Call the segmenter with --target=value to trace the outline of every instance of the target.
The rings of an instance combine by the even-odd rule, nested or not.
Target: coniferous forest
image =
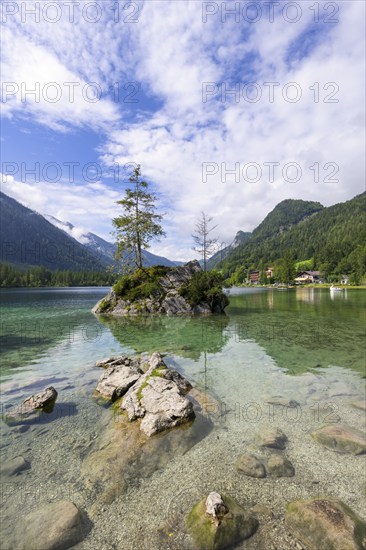
[[[6,263],[0,263],[0,287],[62,287],[85,286],[110,286],[116,281],[116,275],[108,272],[102,272],[84,271],[76,272],[69,270],[58,270],[52,271],[43,267],[34,267],[24,270],[18,268]]]

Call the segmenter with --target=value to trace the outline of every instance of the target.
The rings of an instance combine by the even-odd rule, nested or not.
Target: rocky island
[[[207,272],[203,271],[198,261],[194,260],[182,266],[174,268],[159,266],[138,269],[131,275],[125,275],[115,284],[109,294],[94,306],[92,313],[124,316],[129,315],[162,314],[174,315],[185,314],[203,314],[222,313],[229,302],[227,296],[223,293],[221,276],[215,272]]]

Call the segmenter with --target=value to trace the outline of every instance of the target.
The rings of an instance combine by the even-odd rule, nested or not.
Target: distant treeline
[[[0,263],[0,287],[4,288],[7,287],[52,287],[93,286],[110,286],[114,284],[117,278],[116,274],[108,272],[100,272],[82,271],[76,272],[68,270],[60,270],[52,271],[43,267],[32,267],[26,270],[22,270],[17,268],[12,265],[4,263]]]

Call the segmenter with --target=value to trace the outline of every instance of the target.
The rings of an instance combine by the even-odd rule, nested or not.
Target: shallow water
[[[244,505],[264,504],[274,512],[275,518],[261,521],[261,530],[243,548],[270,548],[284,536],[281,548],[292,548],[282,525],[284,505],[291,499],[320,494],[338,496],[366,518],[364,457],[342,456],[322,448],[310,438],[309,432],[326,422],[340,421],[364,429],[365,414],[349,405],[351,401],[365,397],[364,348],[366,292],[349,289],[331,296],[329,290],[299,288],[284,292],[258,289],[231,289],[227,315],[207,317],[96,318],[89,310],[106,293],[106,289],[88,289],[42,289],[2,291],[2,352],[1,373],[3,410],[48,385],[53,385],[60,395],[53,413],[42,417],[41,421],[27,428],[8,427],[2,422],[2,458],[8,459],[22,454],[31,464],[31,468],[17,476],[2,480],[2,517],[5,541],[21,516],[44,503],[65,498],[72,500],[92,517],[94,526],[79,548],[190,548],[191,543],[185,534],[184,519],[189,510],[206,492],[217,490],[230,494]],[[82,467],[113,419],[112,409],[100,407],[92,395],[101,371],[93,365],[99,359],[120,353],[145,354],[154,351],[164,352],[166,362],[183,373],[199,388],[216,398],[216,403],[198,413],[196,435],[186,446],[180,444],[177,436],[161,436],[153,453],[146,452],[124,472],[122,493],[112,504],[99,504],[97,483],[86,486]],[[296,477],[258,480],[239,475],[234,468],[236,458],[253,444],[256,431],[269,424],[281,427],[289,439],[286,455],[295,465]],[[294,408],[278,407],[267,403],[274,395],[296,400],[300,405]],[[115,482],[117,497],[120,479]],[[329,406],[324,410],[321,406],[325,401]]]

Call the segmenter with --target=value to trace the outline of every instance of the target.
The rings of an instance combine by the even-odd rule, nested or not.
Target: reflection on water
[[[180,356],[198,360],[202,352],[217,353],[223,348],[229,339],[229,335],[224,333],[230,319],[224,315],[215,315],[209,317],[205,316],[189,317],[148,316],[127,318],[121,317],[99,316],[100,321],[109,328],[115,338],[124,346],[130,347],[137,353],[151,353],[158,350],[163,353],[173,353]]]
[[[331,301],[337,299],[344,300],[348,300],[348,289],[345,288],[340,291],[332,291],[328,289],[317,289],[313,287],[296,287],[296,296],[297,300],[303,301],[307,303],[321,302],[326,303],[329,297]]]
[[[260,344],[279,365],[294,374],[331,365],[335,365],[353,369],[363,373],[365,366],[363,341],[365,334],[365,320],[366,294],[363,290],[345,291],[330,294],[329,289],[305,288],[297,288],[282,292],[259,289],[237,289],[230,293],[230,304],[226,311],[230,319],[229,329],[236,338],[242,341],[250,339]],[[331,294],[337,294],[337,297],[332,297]]]
[[[316,293],[314,288],[303,288],[299,287],[297,288],[296,289],[296,299],[299,300],[303,301],[307,303],[314,303],[315,301],[315,297],[317,297],[319,301],[321,295]]]
[[[338,299],[343,300],[347,300],[348,298],[348,289],[345,288],[340,291],[330,291],[330,296],[331,300],[336,300]]]

